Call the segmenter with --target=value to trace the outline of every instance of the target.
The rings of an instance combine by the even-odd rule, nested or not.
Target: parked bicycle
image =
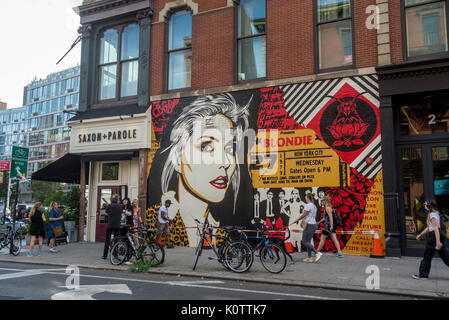
[[[20,227],[13,232],[12,226],[8,225],[6,228],[6,233],[4,232],[0,232],[0,250],[5,248],[9,248],[10,254],[12,254],[16,256],[20,253],[22,245],[23,236],[22,232],[24,228]]]
[[[133,256],[135,256],[137,260],[145,261],[149,260],[153,260],[155,266],[162,264],[165,258],[165,253],[164,249],[156,240],[154,232],[153,232],[142,227],[130,227],[125,236],[119,237],[115,239],[110,254],[110,262],[114,265],[119,265],[128,260]],[[136,245],[138,241],[139,246]]]
[[[260,260],[264,268],[271,273],[281,273],[285,268],[287,264],[287,258],[288,254],[280,243],[288,239],[290,235],[289,229],[279,230],[274,230],[264,228],[266,229],[250,230],[244,230],[241,234],[241,240],[248,242],[257,257],[257,251]]]
[[[198,230],[200,239],[197,247],[195,253],[193,268],[194,271],[203,250],[204,242],[208,244],[215,254],[216,257],[208,257],[209,260],[216,260],[226,268],[237,273],[242,273],[248,271],[252,266],[254,259],[253,251],[249,245],[244,241],[235,241],[231,239],[231,232],[235,231],[239,232],[239,228],[233,227],[217,227],[202,223],[196,219],[195,220],[198,225]],[[213,235],[213,230],[223,230],[224,235]],[[218,242],[217,247],[213,244],[212,238],[215,238]]]

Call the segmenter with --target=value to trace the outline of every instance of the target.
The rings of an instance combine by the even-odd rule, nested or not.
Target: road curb
[[[303,282],[287,282],[279,280],[259,279],[254,279],[242,278],[234,276],[228,276],[216,275],[205,273],[198,273],[178,271],[160,270],[150,270],[146,273],[163,275],[193,277],[197,278],[221,280],[237,281],[254,283],[258,283],[276,285],[283,285],[293,287],[304,287],[317,289],[321,289],[347,291],[364,293],[394,295],[392,296],[417,298],[422,299],[430,299],[447,300],[449,299],[449,295],[431,292],[427,292],[418,294],[407,291],[402,291],[386,289],[371,290],[358,287],[340,286],[329,284],[322,284]],[[0,262],[11,263],[36,265],[53,266],[63,266],[67,268],[68,264],[31,261],[13,261],[0,259]],[[76,267],[93,270],[118,271],[130,273],[127,270],[119,267],[108,267],[76,264]]]

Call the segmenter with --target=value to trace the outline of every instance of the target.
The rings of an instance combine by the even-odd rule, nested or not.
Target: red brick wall
[[[192,68],[192,89],[201,89],[232,85],[233,83],[233,75],[234,59],[233,55],[234,49],[234,40],[233,27],[234,11],[232,7],[227,9],[217,11],[207,14],[201,15],[197,15],[193,17]]]
[[[267,80],[274,80],[315,74],[315,49],[313,10],[313,1],[267,0]],[[230,8],[208,12],[205,11],[226,7],[227,0],[194,0],[198,5],[199,12],[206,12],[193,17],[192,90],[226,86],[234,84],[234,9]],[[355,0],[354,15],[355,54],[357,68],[377,66],[377,30],[368,30],[364,24],[368,16],[365,12],[367,6],[375,4],[377,0]],[[153,24],[152,34],[151,63],[151,95],[163,94],[164,68],[164,24]],[[154,0],[154,22],[158,21],[159,13],[170,0]],[[395,8],[397,0],[390,0],[390,10],[400,10]],[[392,44],[400,47],[400,42],[392,38]],[[394,15],[389,20],[394,27]]]
[[[366,21],[369,16],[366,12],[366,8],[371,5],[376,5],[376,0],[354,0],[354,28],[355,50],[356,67],[359,68],[371,67],[376,66],[378,61],[377,50],[377,29],[368,29],[366,26]]]
[[[268,79],[279,79],[314,74],[314,40],[313,17],[313,1],[267,0],[267,75]]]
[[[402,63],[404,60],[403,56],[402,39],[401,10],[400,1],[396,0],[389,0],[389,12],[390,34],[391,60],[392,64]]]

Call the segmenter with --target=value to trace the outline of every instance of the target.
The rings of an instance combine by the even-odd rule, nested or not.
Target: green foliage
[[[31,223],[30,225],[29,223],[27,224],[26,225],[22,232],[23,235],[28,235],[30,232]]]
[[[155,260],[156,259],[144,259],[144,261],[140,260],[139,260],[133,264],[130,268],[127,269],[127,272],[141,273],[145,272],[149,270],[149,268],[153,267],[157,264]]]

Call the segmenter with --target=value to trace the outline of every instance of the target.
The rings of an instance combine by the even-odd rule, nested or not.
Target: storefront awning
[[[66,183],[79,184],[80,182],[81,160],[81,156],[79,155],[68,153],[62,157],[43,168],[33,173],[31,179],[35,180],[57,182],[62,182]],[[88,178],[88,166],[86,169],[86,178]]]
[[[134,156],[134,152],[132,151],[127,151],[125,152],[110,152],[96,153],[92,153],[84,154],[81,156],[83,161],[87,162],[96,161],[112,161],[127,160],[131,160]]]

